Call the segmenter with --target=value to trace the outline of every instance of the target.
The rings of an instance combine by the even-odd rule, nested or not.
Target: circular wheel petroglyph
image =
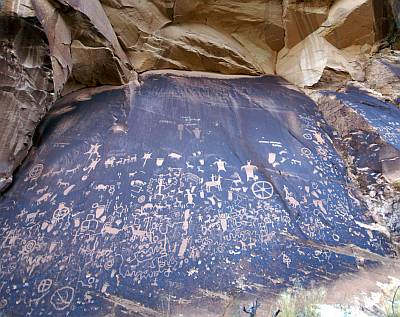
[[[29,173],[29,177],[33,180],[34,180],[38,179],[41,175],[43,171],[43,164],[36,164],[30,169]]]
[[[50,279],[42,279],[39,284],[37,289],[38,293],[42,293],[46,292],[51,288],[52,284],[52,280]]]
[[[68,287],[63,287],[55,291],[51,297],[50,301],[54,308],[54,309],[59,310],[63,310],[70,306],[74,297],[74,290],[72,287],[66,286]]]
[[[251,186],[252,191],[256,198],[263,200],[272,197],[273,193],[273,187],[271,183],[267,181],[258,181],[254,183],[253,182],[252,188]]]

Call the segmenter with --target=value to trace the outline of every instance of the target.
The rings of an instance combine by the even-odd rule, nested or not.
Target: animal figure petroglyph
[[[175,153],[171,153],[167,156],[173,159],[180,160],[178,159],[182,158],[182,155]]]
[[[288,202],[289,206],[296,208],[300,206],[300,203],[293,197],[293,193],[290,193],[287,187],[285,186],[284,185],[285,198]]]
[[[37,194],[41,194],[45,193],[48,189],[48,186],[44,186],[46,187],[37,190],[36,192]]]
[[[47,202],[51,196],[53,194],[51,193],[47,193],[43,195],[37,200],[36,204],[37,202],[37,205],[39,205],[43,203],[43,202]]]
[[[75,167],[76,168],[71,169],[67,169],[65,173],[67,174],[65,175],[70,174],[74,174],[80,169],[81,165],[80,164]]]
[[[113,155],[112,157],[108,158],[107,159],[105,162],[105,166],[106,168],[113,167],[114,167],[114,163],[116,159]]]
[[[107,191],[108,187],[108,185],[99,184],[94,187],[94,189],[98,191]]]
[[[220,192],[222,190],[221,185],[221,179],[222,179],[220,175],[218,175],[217,179],[215,179],[215,175],[212,175],[212,177],[211,181],[207,181],[205,184],[207,193],[208,192],[210,192],[211,188],[216,187],[217,187]]]
[[[66,182],[63,182],[62,179],[59,179],[57,183],[58,186],[65,189],[68,187],[69,187],[70,183]]]

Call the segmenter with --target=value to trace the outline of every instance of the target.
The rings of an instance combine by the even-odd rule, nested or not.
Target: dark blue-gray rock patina
[[[356,258],[348,249],[349,244],[376,257],[390,253],[390,246],[383,236],[359,225],[370,221],[364,217],[365,207],[356,197],[342,161],[328,136],[328,127],[309,98],[274,77],[230,79],[215,79],[165,74],[153,74],[145,76],[128,103],[124,89],[100,93],[89,100],[56,107],[43,124],[35,146],[16,176],[14,184],[0,201],[0,311],[15,316],[66,315],[71,316],[117,314],[151,316],[182,303],[200,304],[208,297],[218,307],[219,294],[268,293],[297,282],[305,285],[322,277],[332,279],[343,273],[357,270]],[[135,303],[143,304],[146,308],[138,308]]]

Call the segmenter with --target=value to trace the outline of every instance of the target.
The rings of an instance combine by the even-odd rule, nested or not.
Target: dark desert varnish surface
[[[343,162],[333,146],[330,131],[311,100],[276,77],[223,79],[181,76],[169,74],[152,74],[145,77],[129,102],[123,89],[98,94],[89,100],[57,107],[42,124],[38,142],[16,175],[14,184],[0,200],[0,287],[1,311],[9,314],[38,316],[42,315],[95,316],[109,313],[117,297],[121,300],[120,315],[124,301],[139,303],[148,308],[143,314],[152,316],[171,305],[188,301],[199,305],[213,294],[266,294],[297,283],[307,285],[311,282],[337,278],[341,273],[357,271],[356,259],[347,251],[350,244],[379,258],[391,252],[388,240],[376,231],[369,231],[358,224],[370,222],[364,215],[366,208],[353,192]],[[216,296],[213,306],[220,307]],[[366,260],[369,266],[376,261]]]

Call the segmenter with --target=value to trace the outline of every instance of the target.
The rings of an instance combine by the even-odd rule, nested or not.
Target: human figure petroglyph
[[[251,164],[251,161],[247,161],[247,164],[241,167],[241,170],[245,170],[246,175],[247,179],[247,182],[251,180],[257,181],[258,180],[258,176],[257,176],[253,173],[258,169],[257,166]]]
[[[227,172],[226,171],[226,167],[225,169],[226,162],[220,159],[219,159],[212,164],[215,165],[216,165],[218,170],[218,172],[223,171]]]
[[[143,168],[145,167],[148,160],[151,159],[152,155],[153,154],[149,152],[145,152],[142,158],[143,162],[144,160],[143,164]]]
[[[189,222],[190,220],[191,214],[189,209],[186,209],[184,213],[184,218],[182,226],[182,230],[187,234],[189,226]]]
[[[321,144],[321,145],[325,144],[325,141],[322,136],[321,133],[315,131],[314,133],[313,131],[313,135],[316,141],[316,143]]]
[[[200,130],[197,126],[196,128],[192,130],[193,133],[196,139],[200,139],[201,137],[201,128]]]
[[[96,160],[91,160],[91,164],[90,162],[89,166],[83,168],[83,171],[87,172],[87,174],[88,174],[94,170],[99,162],[100,162],[101,159],[99,158],[94,159]]]
[[[91,172],[96,169],[97,165],[101,160],[99,157],[94,160],[93,159],[89,165],[89,166],[83,168],[83,171],[86,172],[86,175],[83,175],[81,179],[82,181],[86,180]]]
[[[220,192],[222,190],[221,185],[221,180],[222,178],[219,174],[217,178],[216,179],[214,174],[213,174],[210,181],[205,182],[206,190],[208,192],[210,192],[211,188],[217,187]]]
[[[191,191],[190,189],[185,189],[186,193],[185,195],[187,198],[187,203],[185,204],[189,205],[193,205],[191,206],[195,205],[194,202],[194,196],[195,196]]]
[[[101,145],[98,143],[94,144],[92,144],[90,145],[90,149],[86,152],[83,154],[87,154],[89,155],[88,160],[91,160],[92,158],[92,156],[96,156],[96,158],[98,158],[100,157],[99,150],[102,145]]]

